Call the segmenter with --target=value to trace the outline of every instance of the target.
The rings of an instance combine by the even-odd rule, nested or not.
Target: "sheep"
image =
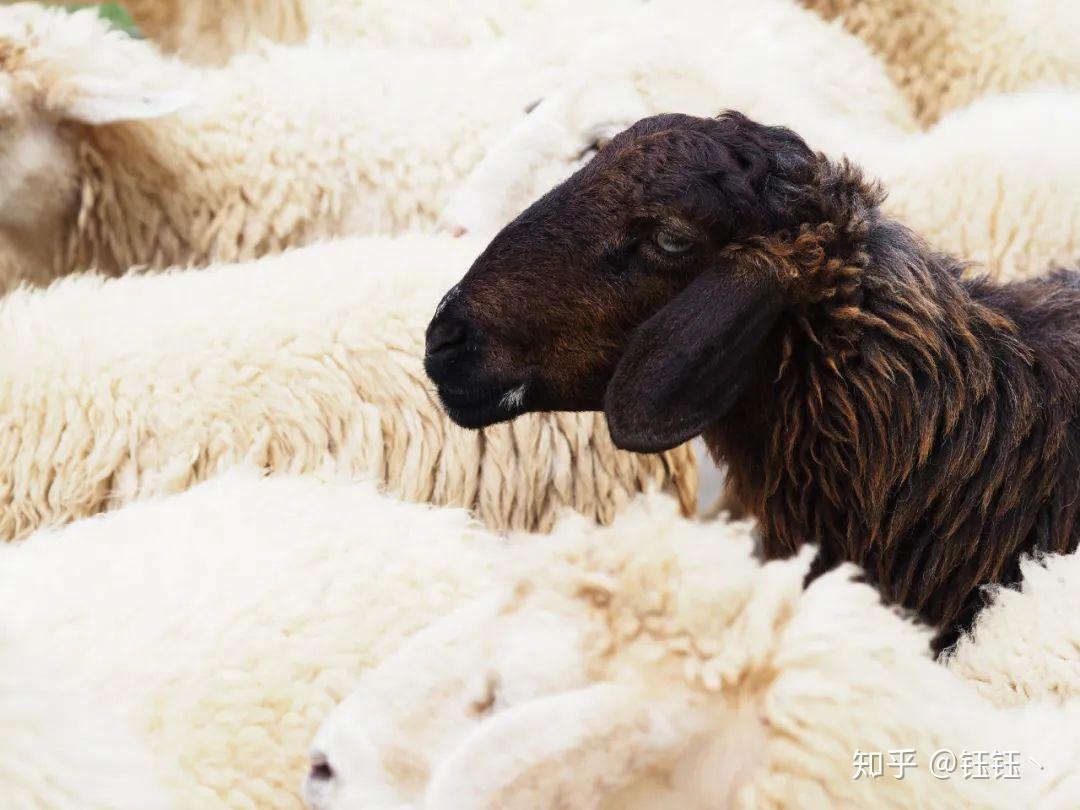
[[[820,547],[816,572],[846,560],[859,564],[887,599],[915,610],[939,631],[937,647],[949,646],[978,610],[982,584],[1015,582],[1023,553],[1069,551],[1077,546],[1080,437],[1072,426],[1080,410],[1080,278],[1074,270],[1009,284],[963,276],[961,263],[928,247],[913,232],[881,211],[882,191],[849,162],[832,162],[788,129],[758,124],[733,111],[711,120],[672,114],[645,119],[610,141],[585,168],[542,198],[500,232],[444,299],[427,330],[425,367],[451,420],[476,429],[540,410],[604,411],[616,447],[655,452],[702,434],[714,457],[726,463],[735,495],[761,523],[765,556],[783,557],[807,542]]]
[[[151,499],[0,547],[0,608],[6,641],[21,654],[50,661],[77,680],[99,714],[124,719],[138,747],[165,770],[170,808],[300,810],[299,784],[305,769],[307,747],[321,720],[350,691],[358,675],[398,647],[403,639],[491,585],[505,539],[480,527],[463,511],[408,503],[380,494],[373,484],[329,476],[261,476],[256,469],[234,468],[185,492]],[[77,740],[109,739],[107,734],[71,739],[59,722],[39,734],[40,763],[57,762]],[[31,671],[25,681],[19,672],[0,675],[0,702],[30,700],[39,684]],[[6,725],[0,750],[10,751]],[[547,542],[527,535],[524,542]]]
[[[936,247],[974,261],[998,279],[1016,279],[1043,272],[1048,266],[1065,263],[1080,254],[1080,142],[1072,135],[1080,129],[1080,92],[1048,89],[985,99],[944,118],[927,133],[912,133],[899,129],[871,134],[851,128],[838,134],[818,133],[814,140],[825,140],[827,153],[850,156],[883,180],[890,191],[884,210],[911,225]],[[596,153],[589,145],[606,139],[640,118],[629,107],[625,114],[606,115],[594,104],[577,100],[577,88],[546,100],[507,133],[455,190],[441,216],[446,231],[492,236],[545,191],[566,178]],[[666,107],[710,116],[714,109],[706,99],[703,103]],[[760,114],[762,118],[780,122],[784,111]],[[665,111],[661,106],[637,111],[646,114]]]
[[[538,99],[570,82],[587,82],[599,112],[624,111],[621,100],[636,106],[639,94],[658,103],[740,104],[760,97],[762,110],[784,112],[803,128],[913,126],[902,99],[861,43],[802,9],[772,1],[752,10],[732,1],[710,6],[678,0],[688,14],[668,14],[669,1],[645,4],[620,18],[619,32],[590,41],[590,53],[580,54],[579,39],[549,26],[484,48],[427,52],[310,47],[278,48],[236,59],[220,70],[199,71],[162,59],[149,44],[110,30],[90,10],[72,14],[21,4],[0,9],[0,48],[13,51],[0,76],[11,92],[0,94],[0,113],[18,123],[5,129],[0,152],[13,154],[0,187],[0,287],[21,279],[37,283],[89,266],[115,275],[135,266],[159,267],[247,259],[330,236],[434,227],[453,189]],[[700,23],[706,14],[742,29],[740,48],[718,49]],[[778,45],[781,56],[761,66],[759,52],[766,45]],[[33,188],[35,205],[28,205],[26,188]]]
[[[277,48],[264,55],[239,58],[217,71],[201,71],[161,58],[150,44],[109,28],[91,9],[70,13],[29,3],[0,7],[0,116],[5,123],[0,149],[0,288],[21,279],[37,284],[86,267],[117,275],[134,266],[155,267],[247,259],[336,235],[399,231],[433,223],[452,184],[477,162],[489,142],[549,85],[550,72],[509,47],[473,52],[403,53],[322,48]]]
[[[23,646],[0,637],[0,775],[0,792],[5,810],[58,810],[63,807],[84,810],[172,810],[165,782],[167,771],[137,740],[124,717],[98,704],[94,697],[51,656],[35,660]]]
[[[953,671],[974,683],[982,694],[998,706],[1015,706],[1038,700],[1069,700],[1080,696],[1080,631],[1077,627],[1075,596],[1080,578],[1080,555],[1049,555],[1039,560],[1026,560],[1021,565],[1022,580],[1020,589],[994,588],[988,605],[979,616],[971,634],[962,638],[950,654],[948,664]]]
[[[862,39],[884,62],[892,78],[910,99],[916,117],[922,125],[932,124],[948,111],[965,106],[984,94],[1019,90],[1038,84],[1080,85],[1080,41],[1076,8],[1072,2],[1011,0],[801,0],[828,20],[840,20],[845,28]]]
[[[696,499],[696,466],[689,447],[659,457],[616,452],[599,417],[591,414],[549,416],[479,434],[458,430],[442,413],[422,370],[423,330],[432,307],[448,282],[461,274],[483,245],[434,234],[333,241],[246,264],[216,266],[196,273],[174,272],[110,279],[86,274],[62,280],[46,290],[19,289],[0,302],[0,354],[5,369],[0,395],[0,539],[19,539],[41,525],[54,525],[114,508],[143,496],[178,491],[240,460],[279,472],[331,471],[373,475],[398,497],[468,507],[488,526],[549,530],[560,507],[569,506],[607,523],[635,492],[652,487],[672,488],[689,512]]]
[[[754,559],[752,524],[696,524],[678,517],[678,505],[659,493],[634,501],[609,529],[570,516],[549,538],[519,533],[505,537],[479,527],[464,511],[403,502],[380,494],[372,484],[324,476],[260,476],[257,470],[235,468],[184,492],[147,500],[0,548],[0,611],[9,648],[69,674],[99,717],[118,719],[152,761],[139,774],[162,768],[170,807],[297,809],[311,742],[319,727],[358,685],[387,681],[374,670],[395,655],[400,683],[383,695],[388,713],[409,705],[436,710],[416,729],[398,723],[407,750],[421,758],[440,742],[440,724],[448,744],[462,727],[452,707],[477,703],[466,722],[532,707],[533,698],[613,681],[616,688],[653,683],[652,706],[703,690],[763,708],[771,725],[763,760],[796,779],[801,761],[820,765],[791,791],[779,780],[767,783],[788,798],[819,778],[846,797],[852,789],[911,802],[912,785],[850,783],[852,744],[880,748],[916,745],[1007,749],[1017,744],[1049,768],[1045,775],[1024,769],[1022,784],[987,786],[990,807],[1010,796],[1017,808],[1075,761],[1073,733],[1057,741],[1052,732],[1072,719],[1071,709],[988,715],[983,702],[946,670],[932,666],[925,650],[927,631],[893,617],[869,587],[852,583],[852,569],[830,573],[803,589],[809,555],[763,566]],[[71,742],[60,722],[41,734],[42,758],[61,756]],[[41,684],[35,672],[5,681],[2,695],[24,700]],[[763,730],[746,716],[732,730],[746,755]],[[462,685],[434,706],[424,684],[464,675]],[[998,725],[999,715],[1046,720],[1029,746],[1029,725]],[[979,784],[957,780],[940,795],[980,796]],[[432,640],[447,639],[447,627],[460,626],[455,645],[441,647],[432,668]],[[548,728],[562,730],[572,705],[559,701]],[[439,783],[460,791],[465,770],[451,769]],[[480,745],[478,762],[494,761],[490,745]],[[806,726],[788,708],[815,713]],[[426,672],[400,665],[410,655]],[[768,671],[791,675],[763,683]],[[327,761],[347,775],[348,762]],[[507,630],[503,638],[475,630]],[[799,737],[785,746],[784,730]]]
[[[927,651],[928,630],[894,614],[848,565],[804,584],[812,561],[808,548],[789,561],[758,562],[747,524],[723,524],[727,535],[718,543],[717,527],[680,520],[667,502],[643,500],[607,529],[593,530],[577,520],[560,524],[550,542],[518,550],[520,569],[502,575],[494,586],[417,633],[361,678],[356,690],[328,716],[313,740],[304,792],[311,810],[507,810],[558,807],[567,810],[703,810],[707,808],[964,807],[1001,808],[1070,806],[1080,785],[1075,728],[1080,701],[1060,706],[1032,704],[1021,711],[996,709],[960,678],[934,663]],[[943,748],[960,757],[968,751],[1017,752],[1016,779],[983,780],[931,769],[931,756]],[[857,778],[858,752],[910,750],[913,766],[905,770],[887,762],[883,778]]]

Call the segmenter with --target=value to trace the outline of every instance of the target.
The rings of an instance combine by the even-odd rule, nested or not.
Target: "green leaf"
[[[74,11],[86,8],[96,8],[99,16],[110,23],[111,27],[123,31],[133,38],[142,39],[141,34],[130,14],[122,4],[113,2],[107,3],[82,3],[67,5],[68,11]]]

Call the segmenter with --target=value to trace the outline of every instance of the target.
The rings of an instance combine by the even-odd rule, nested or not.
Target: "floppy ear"
[[[193,96],[186,85],[198,75],[177,61],[166,58],[148,41],[137,39],[113,26],[97,8],[85,8],[70,13],[57,9],[35,9],[25,3],[20,31],[42,30],[42,41],[34,42],[23,32],[15,38],[27,47],[29,56],[19,69],[29,73],[27,85],[36,89],[41,106],[56,117],[92,125],[157,118],[174,112],[189,103]]]
[[[160,117],[170,114],[188,105],[191,101],[191,93],[178,89],[148,88],[140,84],[134,77],[130,80],[93,77],[81,77],[69,83],[70,96],[58,111],[66,118],[91,125],[99,125],[125,121],[142,120]]]
[[[783,309],[779,283],[760,268],[726,267],[705,271],[680,294],[636,330],[605,392],[605,412],[613,442],[619,448],[639,452],[657,452],[670,449],[700,434],[707,426],[726,413],[737,399],[748,378],[753,354],[768,334]]]
[[[484,722],[434,771],[422,805],[429,810],[523,810],[566,806],[597,807],[604,798],[645,774],[660,762],[676,757],[702,729],[709,715],[675,699],[665,703],[647,701],[630,688],[608,682],[534,700],[508,710]]]

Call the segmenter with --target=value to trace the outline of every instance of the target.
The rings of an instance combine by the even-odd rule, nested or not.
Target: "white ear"
[[[72,81],[69,87],[68,100],[61,105],[60,113],[66,118],[92,125],[99,125],[123,121],[145,120],[168,115],[190,104],[192,100],[191,94],[181,89],[157,89],[140,85],[134,76],[131,81],[120,79],[108,79],[97,77],[81,77]]]
[[[612,684],[600,684],[525,703],[492,717],[469,735],[432,775],[423,806],[425,810],[522,810],[562,806],[593,807],[651,767],[677,756],[694,736],[700,715],[683,704],[647,704],[634,689]]]

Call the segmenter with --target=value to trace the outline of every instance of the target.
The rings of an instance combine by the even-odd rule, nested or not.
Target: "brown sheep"
[[[861,565],[887,598],[913,609],[939,629],[938,647],[949,645],[981,606],[980,585],[1015,581],[1022,554],[1075,549],[1080,525],[1080,275],[1063,271],[1030,282],[1003,284],[963,275],[964,264],[933,249],[879,208],[885,194],[853,165],[812,152],[796,134],[729,112],[713,120],[670,114],[644,119],[614,138],[588,165],[538,201],[500,232],[441,304],[428,330],[426,368],[451,419],[473,429],[541,410],[604,410],[616,446],[637,451],[663,451],[702,433],[714,456],[728,464],[736,493],[761,523],[766,556],[788,556],[805,542],[819,545],[818,572],[846,559]]]

